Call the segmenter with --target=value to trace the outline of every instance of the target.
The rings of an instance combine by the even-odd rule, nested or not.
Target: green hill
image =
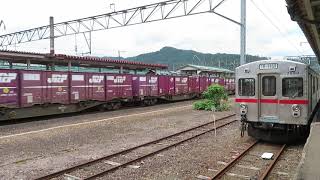
[[[182,66],[186,64],[193,64],[200,65],[213,66],[220,67],[232,70],[239,65],[240,58],[240,54],[233,54],[219,53],[213,54],[207,53],[203,53],[191,50],[184,50],[178,49],[171,47],[164,47],[158,51],[149,53],[141,54],[134,57],[129,57],[125,59],[149,63],[167,64],[170,70],[176,69],[178,67]],[[262,57],[250,55],[247,55],[247,62],[250,62],[263,59],[267,59],[267,57]]]

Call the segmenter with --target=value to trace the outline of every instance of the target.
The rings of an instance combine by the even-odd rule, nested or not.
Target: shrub
[[[198,101],[193,104],[193,108],[199,110],[213,110],[211,109],[215,107],[213,101],[206,99]]]
[[[230,106],[227,100],[228,100],[228,96],[225,91],[224,87],[219,85],[212,85],[208,87],[208,88],[204,93],[203,91],[202,97],[205,99],[196,102],[193,104],[193,108],[199,110],[210,110],[214,109],[218,111],[222,111],[229,110],[230,108]]]

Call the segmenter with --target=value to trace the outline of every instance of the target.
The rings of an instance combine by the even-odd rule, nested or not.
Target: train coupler
[[[244,135],[244,133],[247,129],[247,121],[246,123],[247,120],[246,115],[241,115],[241,125],[240,129],[241,133],[241,137],[245,136]]]

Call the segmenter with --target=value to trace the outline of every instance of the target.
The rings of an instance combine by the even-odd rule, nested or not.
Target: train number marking
[[[10,83],[14,80],[16,80],[17,74],[18,73],[0,73],[0,83]]]
[[[260,64],[259,67],[260,70],[267,70],[274,69],[278,69],[278,64],[276,63],[268,63],[266,64]]]

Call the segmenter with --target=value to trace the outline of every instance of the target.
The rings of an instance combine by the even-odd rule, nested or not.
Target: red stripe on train
[[[235,101],[235,102],[242,103],[240,102],[253,103],[257,103],[257,99],[240,99],[236,98]]]
[[[279,103],[282,104],[307,104],[310,102],[307,100],[279,100]]]
[[[275,104],[279,103],[280,104],[307,104],[310,102],[307,100],[286,100],[270,99],[259,99],[260,103],[264,103]],[[247,103],[257,103],[258,101],[258,99],[241,99],[237,98],[236,100],[235,98],[235,102],[240,103],[242,102]]]
[[[260,99],[260,103],[272,103],[277,104],[278,103],[278,99]]]

